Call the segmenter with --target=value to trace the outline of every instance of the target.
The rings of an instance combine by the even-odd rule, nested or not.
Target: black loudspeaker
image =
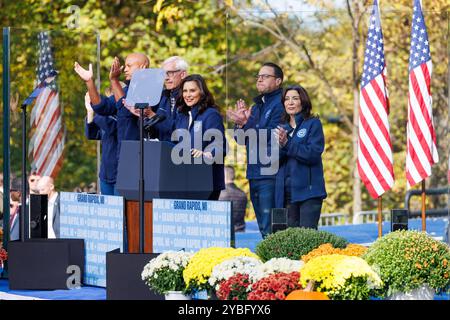
[[[391,231],[404,230],[408,230],[408,220],[409,216],[408,211],[407,209],[392,209],[391,212]]]
[[[82,282],[84,272],[85,258],[84,239],[28,239],[24,241],[12,241],[8,243],[9,285],[9,290],[46,290],[69,289],[70,280],[74,267],[79,271],[77,275]]]
[[[271,219],[272,233],[274,233],[278,231],[285,230],[287,227],[287,220],[288,210],[285,208],[272,208],[271,211]]]
[[[48,237],[48,218],[47,220],[48,214],[48,195],[30,194],[30,238],[44,238],[44,239]]]
[[[106,253],[106,266],[107,300],[164,300],[164,296],[157,294],[148,287],[142,279],[141,274],[145,266],[151,259],[155,258],[160,254],[156,253],[120,253],[120,248]]]

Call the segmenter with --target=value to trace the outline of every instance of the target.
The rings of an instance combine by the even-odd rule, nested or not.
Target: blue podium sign
[[[173,250],[197,251],[202,248],[211,247],[229,247],[234,245],[234,233],[232,228],[231,213],[231,201],[225,201],[184,200],[170,199],[153,199],[153,252],[158,253]]]
[[[85,272],[83,282],[85,284],[103,287],[106,287],[106,252],[119,248],[123,251],[123,212],[124,204],[123,197],[80,193],[61,192],[60,197],[60,238],[80,238],[85,240]]]

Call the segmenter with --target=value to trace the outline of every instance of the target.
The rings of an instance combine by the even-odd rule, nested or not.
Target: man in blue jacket
[[[109,97],[102,96],[98,92],[93,79],[92,64],[89,64],[89,70],[82,68],[76,61],[74,69],[80,77],[86,83],[92,107],[96,114],[104,116],[117,115],[117,128],[118,150],[120,153],[120,145],[122,140],[139,140],[140,136],[139,131],[139,125],[137,113],[133,108],[127,108],[123,103],[123,99],[126,95],[131,78],[133,73],[137,70],[149,67],[149,60],[147,56],[141,53],[131,53],[126,57],[125,66],[120,66],[119,58],[115,57],[109,76],[113,95]],[[123,69],[124,70],[126,87],[122,89],[119,79]]]
[[[242,99],[237,102],[237,110],[227,110],[228,117],[236,124],[236,128],[244,130],[246,137],[248,131],[254,131],[256,134],[256,142],[250,143],[250,139],[246,138],[245,142],[247,153],[247,179],[249,180],[250,192],[250,196],[256,216],[259,228],[264,239],[271,231],[271,210],[275,205],[275,171],[268,175],[264,170],[273,164],[262,163],[261,154],[270,156],[271,144],[271,130],[274,130],[280,122],[284,108],[281,101],[282,93],[283,71],[279,66],[270,62],[266,62],[260,69],[256,79],[256,87],[260,95],[254,98],[255,105],[249,110]],[[260,133],[264,129],[266,133],[266,139],[260,139]],[[237,143],[242,144],[243,141],[237,137]],[[251,160],[256,157],[256,161]]]
[[[178,112],[176,104],[176,100],[179,94],[179,87],[182,81],[188,74],[188,63],[182,58],[178,56],[173,56],[166,59],[162,64],[162,68],[165,72],[165,80],[164,84],[165,88],[162,93],[161,99],[158,106],[156,113],[151,110],[148,111],[148,119],[151,119],[155,115],[164,117],[164,120],[155,124],[153,128],[156,132],[156,137],[161,141],[171,141],[171,136],[176,120]]]

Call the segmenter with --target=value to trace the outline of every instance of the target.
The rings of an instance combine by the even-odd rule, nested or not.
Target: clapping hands
[[[110,72],[109,76],[110,80],[118,80],[124,68],[124,66],[122,66],[121,67],[120,62],[118,57],[115,57],[111,66]]]
[[[251,113],[251,109],[247,107],[244,101],[245,100],[239,99],[236,104],[236,110],[230,109],[227,110],[227,117],[232,121],[236,123],[236,125],[243,127],[247,122],[249,118]]]
[[[275,133],[274,133],[276,138],[279,143],[280,146],[283,147],[285,146],[288,140],[287,133],[287,131],[283,128],[280,126],[279,126],[275,129]]]

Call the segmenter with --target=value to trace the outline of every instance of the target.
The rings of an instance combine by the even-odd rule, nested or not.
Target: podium
[[[193,164],[193,159],[191,164],[174,164],[171,156],[173,144],[169,142],[153,141],[144,141],[144,147],[145,167],[144,172],[145,186],[144,190],[145,204],[145,212],[144,216],[145,226],[144,253],[152,253],[152,202],[153,198],[207,200],[213,191],[212,166],[207,164]],[[120,195],[125,198],[125,205],[126,229],[128,244],[128,253],[134,253],[139,252],[139,232],[140,228],[139,215],[139,141],[122,141],[119,159],[116,187]]]

